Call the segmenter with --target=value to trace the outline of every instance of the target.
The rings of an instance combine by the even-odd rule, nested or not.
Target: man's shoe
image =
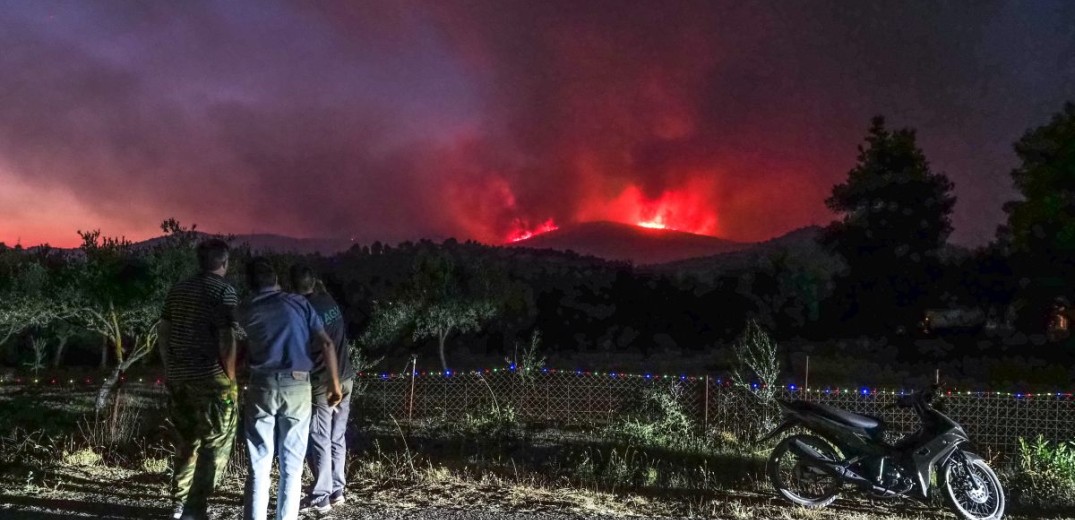
[[[173,520],[180,520],[182,517],[184,508],[182,503],[174,503],[172,514],[170,518]]]
[[[344,491],[342,489],[332,493],[329,498],[330,498],[330,502],[332,506],[338,506],[344,503],[345,501]]]
[[[320,513],[326,513],[333,507],[328,496],[323,496],[318,498],[308,497],[304,498],[300,503],[299,513],[315,512]]]

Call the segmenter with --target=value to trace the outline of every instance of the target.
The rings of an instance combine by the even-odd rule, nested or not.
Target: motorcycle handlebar
[[[902,408],[913,408],[917,403],[927,404],[931,404],[935,399],[940,388],[936,383],[926,388],[900,397],[894,405]]]

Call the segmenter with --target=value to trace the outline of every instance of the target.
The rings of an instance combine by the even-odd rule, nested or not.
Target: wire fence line
[[[516,420],[526,424],[570,428],[596,428],[624,419],[649,391],[671,392],[685,414],[697,423],[699,432],[749,442],[766,429],[753,391],[730,385],[727,380],[712,377],[646,376],[575,371],[544,371],[527,374],[504,370],[453,374],[425,373],[413,378],[405,374],[360,374],[353,406],[355,418],[363,421],[414,420],[454,421],[467,416],[510,407]],[[1036,439],[1039,435],[1052,442],[1075,441],[1075,398],[1069,393],[1053,393],[943,392],[938,408],[966,429],[979,453],[1001,464],[1016,463],[1020,439]],[[803,399],[882,419],[886,424],[889,442],[918,428],[918,418],[908,410],[891,408],[901,395],[900,391],[870,389],[812,388],[807,391],[791,385],[774,389],[776,399]],[[100,382],[88,378],[0,376],[0,392],[29,387],[94,393]],[[141,377],[126,381],[122,394],[135,395],[162,402],[167,392],[161,378]]]
[[[762,424],[758,400],[748,390],[713,377],[657,376],[647,377],[567,372],[541,372],[523,377],[516,373],[503,371],[498,373],[462,373],[449,376],[362,375],[365,390],[354,405],[368,419],[456,420],[470,413],[510,406],[516,419],[525,423],[564,427],[590,427],[607,425],[625,417],[647,391],[671,391],[686,414],[697,422],[700,431],[749,442],[770,425]],[[1005,463],[1015,462],[1020,440],[1042,437],[1051,441],[1075,440],[1075,399],[1069,394],[1003,394],[991,392],[945,392],[936,406],[966,429],[982,456],[998,457]],[[776,399],[803,399],[883,419],[891,441],[918,428],[918,419],[911,411],[892,407],[903,392],[894,390],[860,389],[804,389],[791,386],[775,389]]]

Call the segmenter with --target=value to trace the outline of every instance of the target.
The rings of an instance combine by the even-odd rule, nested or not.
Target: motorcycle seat
[[[882,421],[878,418],[857,414],[822,404],[803,401],[796,401],[795,406],[803,411],[809,411],[828,419],[854,427],[861,428],[865,430],[873,430],[881,426]]]

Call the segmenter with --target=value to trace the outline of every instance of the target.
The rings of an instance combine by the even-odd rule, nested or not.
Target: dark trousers
[[[173,500],[184,505],[184,510],[196,512],[204,511],[209,497],[224,471],[230,457],[236,430],[237,412],[237,386],[226,376],[222,374],[209,378],[168,383],[170,412],[176,435],[176,441],[171,490]]]

